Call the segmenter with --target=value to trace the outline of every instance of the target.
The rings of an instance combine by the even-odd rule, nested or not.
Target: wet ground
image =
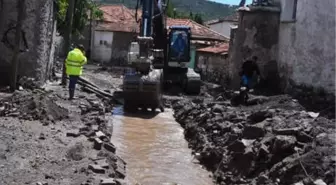
[[[165,184],[198,185],[209,185],[213,184],[209,172],[204,169],[199,165],[197,160],[193,157],[183,134],[183,128],[173,119],[173,111],[168,109],[163,113],[153,114],[149,112],[142,112],[129,115],[124,115],[122,107],[116,107],[113,113],[113,128],[112,141],[117,147],[117,154],[127,162],[127,174],[126,178],[130,185],[138,183],[147,185],[154,184],[158,185]]]

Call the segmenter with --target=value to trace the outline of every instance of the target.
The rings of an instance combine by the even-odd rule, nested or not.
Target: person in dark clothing
[[[254,73],[256,73],[258,78],[258,83],[260,79],[260,73],[259,68],[256,62],[257,62],[258,59],[255,55],[254,57],[253,55],[252,60],[247,60],[243,63],[242,68],[240,72],[240,76],[241,76],[242,80],[241,82],[243,86],[244,86],[249,89],[248,90],[252,88],[251,85],[251,83]]]

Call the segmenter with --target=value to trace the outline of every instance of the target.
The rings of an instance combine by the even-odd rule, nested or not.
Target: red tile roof
[[[195,39],[213,39],[218,40],[227,41],[230,39],[208,28],[207,27],[197,23],[195,21],[188,19],[177,19],[167,18],[167,26],[174,26],[182,25],[189,26],[191,29],[192,37]]]
[[[139,32],[139,23],[136,23],[135,18],[135,9],[129,9],[123,5],[104,5],[100,7],[104,14],[104,21],[98,24],[96,30],[105,31],[112,31],[133,32]],[[189,19],[177,19],[167,18],[167,26],[179,25],[183,25],[191,27],[192,37],[196,39],[211,39],[224,41],[228,41],[230,39],[208,28]],[[138,19],[140,19],[142,14],[141,10],[138,10]]]
[[[204,48],[199,49],[196,51],[210,53],[218,54],[227,53],[229,49],[229,44],[227,43],[223,43],[219,44],[216,45],[212,46],[211,46]]]
[[[223,22],[225,21],[228,22],[238,22],[239,18],[239,13],[237,12],[233,14],[222,18],[212,20],[205,22],[205,25],[210,25]]]
[[[100,6],[100,10],[104,11],[103,12],[103,22],[97,24],[96,30],[105,31],[113,31],[130,32],[134,32],[139,30],[139,27],[135,20],[134,13],[129,9],[123,5],[102,5],[104,6]]]

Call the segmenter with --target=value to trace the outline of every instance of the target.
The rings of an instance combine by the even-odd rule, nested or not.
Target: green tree
[[[197,13],[194,18],[193,20],[198,23],[201,24],[205,23],[204,22],[202,16],[202,15]]]
[[[100,19],[103,17],[103,13],[99,8],[97,4],[92,0],[76,0],[75,3],[75,8],[73,17],[73,21],[72,34],[78,36],[79,36],[89,21],[90,19],[90,11],[92,11],[92,19],[95,20]],[[57,0],[57,6],[58,10],[57,15],[57,29],[59,33],[63,36],[65,32],[68,22],[66,19],[66,15],[68,7],[68,0]]]
[[[166,13],[167,11],[167,16],[173,18],[174,16],[174,6],[170,0],[169,3],[168,2]]]

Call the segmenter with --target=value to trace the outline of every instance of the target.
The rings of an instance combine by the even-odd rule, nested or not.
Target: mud
[[[310,184],[318,180],[330,184],[335,184],[335,120],[322,117],[315,113],[309,112],[294,99],[287,95],[271,96],[267,97],[259,96],[254,96],[250,106],[243,106],[233,107],[228,98],[232,97],[232,92],[218,92],[215,87],[208,92],[216,95],[212,101],[198,100],[202,103],[194,103],[189,100],[176,101],[173,105],[175,112],[174,116],[185,130],[184,135],[195,154],[199,156],[201,163],[214,173],[214,178],[218,184],[281,184],[285,185],[297,183]]]
[[[125,176],[126,163],[115,154],[116,149],[109,139],[112,133],[112,127],[108,123],[106,113],[111,111],[110,106],[104,105],[104,101],[101,100],[94,95],[83,92],[78,88],[76,92],[77,99],[71,101],[67,100],[68,94],[67,89],[59,86],[59,82],[48,83],[43,89],[30,90],[27,88],[9,95],[1,94],[0,107],[0,157],[0,184],[15,184],[19,185],[26,184],[37,184],[88,185],[99,184],[102,180],[110,178],[118,184],[122,183]]]
[[[173,111],[167,108],[164,113],[141,112],[129,114],[124,114],[121,107],[116,107],[114,111],[113,120],[114,131],[112,139],[118,149],[117,154],[124,158],[128,163],[126,181],[130,184],[141,184],[145,185],[156,184],[204,185],[209,185],[213,184],[212,179],[209,172],[202,168],[197,159],[193,157],[187,143],[184,138],[183,134],[183,130],[178,123],[176,123],[172,115]]]

